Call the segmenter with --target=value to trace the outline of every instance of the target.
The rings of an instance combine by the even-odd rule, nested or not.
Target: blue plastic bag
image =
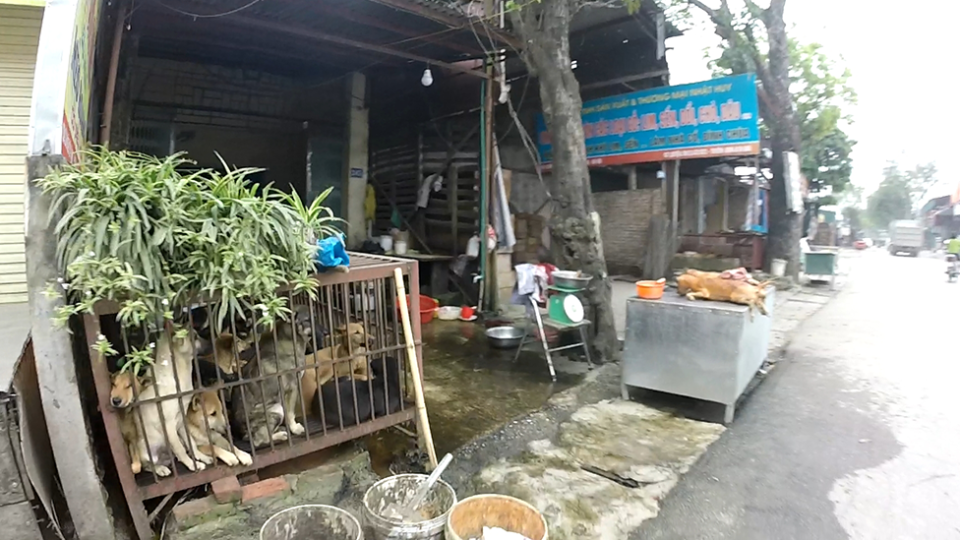
[[[340,266],[349,266],[350,259],[341,236],[332,236],[327,238],[317,241],[318,252],[317,253],[317,265],[320,270],[328,269]]]

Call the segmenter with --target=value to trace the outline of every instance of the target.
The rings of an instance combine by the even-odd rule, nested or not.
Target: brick
[[[173,512],[174,517],[178,523],[185,523],[198,516],[202,515],[215,509],[219,505],[213,496],[208,496],[203,498],[191,500],[180,504],[174,507]]]
[[[272,478],[244,486],[242,488],[242,501],[244,504],[257,499],[278,495],[290,491],[290,485],[284,478]]]
[[[236,476],[229,476],[215,481],[211,483],[211,488],[214,497],[218,503],[222,503],[240,502],[242,495],[242,489]]]

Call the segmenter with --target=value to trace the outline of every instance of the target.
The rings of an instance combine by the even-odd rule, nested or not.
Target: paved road
[[[784,360],[738,411],[737,421],[708,451],[664,502],[661,514],[632,535],[630,539],[853,540],[960,540],[960,370],[960,284],[946,284],[943,262],[935,258],[894,258],[880,251],[869,251],[849,260],[850,280],[838,297],[800,327]]]

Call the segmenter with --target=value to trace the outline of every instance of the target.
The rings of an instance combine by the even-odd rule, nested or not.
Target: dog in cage
[[[286,441],[290,435],[302,435],[306,429],[296,421],[295,408],[299,393],[300,372],[294,370],[303,365],[308,340],[312,332],[309,308],[305,306],[295,306],[289,320],[277,320],[272,330],[261,335],[256,348],[259,352],[259,359],[250,360],[241,371],[244,380],[264,378],[233,387],[231,394],[231,424],[235,431],[257,448],[269,445],[271,441],[276,442]],[[286,431],[279,429],[281,424],[286,427]]]
[[[339,326],[336,330],[336,344],[306,356],[305,361],[308,368],[304,373],[301,379],[301,388],[303,403],[312,404],[318,388],[334,378],[346,377],[350,376],[357,381],[365,381],[369,380],[366,347],[370,346],[375,339],[367,333],[363,323],[350,323]],[[339,361],[352,355],[357,355],[351,361]],[[298,414],[301,410],[298,402],[297,410]]]
[[[255,340],[255,333],[251,323],[253,315],[235,318],[218,333],[213,332],[209,318],[209,311],[216,308],[209,306],[199,306],[191,309],[190,316],[193,327],[197,332],[201,340],[201,345],[198,355],[198,369],[197,378],[202,386],[211,386],[221,381],[228,382],[236,381],[243,366],[255,356],[253,348]]]
[[[196,445],[196,441],[186,436],[185,421],[185,411],[187,407],[182,398],[174,397],[162,398],[193,390],[193,356],[200,345],[196,335],[191,329],[184,338],[173,335],[172,328],[168,325],[156,341],[156,357],[149,371],[150,384],[143,386],[137,401],[156,399],[160,401],[142,405],[137,412],[131,411],[138,435],[135,452],[143,466],[151,468],[158,476],[169,476],[172,471],[159,460],[169,452],[190,471],[203,470],[206,465],[213,464],[215,460],[201,453]],[[189,454],[184,441],[190,446]]]
[[[151,383],[149,379],[138,377],[131,371],[125,371],[111,374],[111,405],[117,409],[121,433],[131,460],[131,469],[134,474],[139,474],[142,469],[142,463],[140,457],[139,446],[141,438],[135,419],[135,412],[129,408],[143,392],[143,389]]]
[[[395,357],[370,359],[370,382],[363,382],[347,377],[339,377],[321,386],[316,398],[311,402],[314,414],[322,418],[327,426],[331,428],[347,427],[398,412],[402,407],[401,403],[404,398],[404,390],[401,380],[401,362]]]
[[[249,454],[233,445],[225,436],[227,432],[226,412],[220,397],[216,391],[204,391],[193,396],[187,415],[187,430],[191,437],[196,443],[200,452],[208,457],[217,458],[229,466],[235,466],[239,464],[252,465],[252,458]]]

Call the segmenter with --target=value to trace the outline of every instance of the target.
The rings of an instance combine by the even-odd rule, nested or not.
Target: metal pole
[[[486,202],[487,196],[487,188],[486,183],[488,164],[486,156],[488,152],[487,141],[486,109],[485,105],[487,97],[488,88],[487,84],[481,84],[480,143],[479,167],[480,171],[480,228],[479,232],[480,246],[480,268],[478,296],[478,311],[482,311],[484,300],[484,285],[487,269],[486,246],[487,208]]]
[[[113,113],[118,69],[123,37],[123,32],[128,10],[128,5],[125,1],[118,11],[114,29],[114,33],[107,82],[105,93],[102,120],[99,141],[102,146],[109,146],[109,142]]]

